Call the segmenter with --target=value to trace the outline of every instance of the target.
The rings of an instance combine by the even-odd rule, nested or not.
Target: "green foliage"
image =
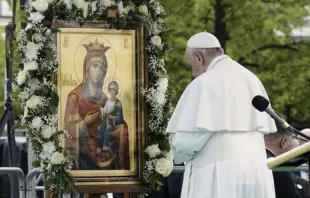
[[[286,117],[287,121],[299,128],[309,127],[310,113],[304,111],[310,108],[310,104],[308,101],[310,94],[308,87],[308,83],[310,79],[309,51],[310,41],[305,41],[297,42],[290,36],[291,28],[303,25],[303,18],[310,14],[304,7],[310,3],[306,0],[294,1],[275,1],[271,2],[261,1],[230,1],[226,0],[227,6],[225,10],[225,20],[230,39],[228,40],[226,48],[229,55],[259,76],[265,87],[268,93],[273,106],[277,110]],[[279,30],[286,35],[282,37],[276,36],[274,30]]]
[[[240,0],[201,0],[197,1],[193,0],[186,1],[168,0],[170,1],[161,0],[167,12],[167,21],[170,27],[175,30],[169,38],[174,46],[172,54],[167,61],[167,70],[170,76],[171,84],[176,91],[175,103],[188,83],[191,79],[190,72],[185,69],[186,64],[183,57],[187,39],[193,34],[206,30],[216,35],[219,39],[227,54],[258,75],[265,87],[268,93],[273,106],[276,109],[292,124],[298,128],[309,127],[310,114],[307,110],[310,106],[308,99],[310,96],[310,90],[307,88],[310,81],[310,67],[309,63],[310,51],[309,49],[310,45],[309,41],[296,42],[290,37],[291,28],[303,25],[303,18],[310,14],[304,7],[310,2],[306,0],[288,0],[284,1],[258,0],[254,1]],[[286,35],[282,37],[276,36],[274,30],[279,30]]]
[[[195,0],[188,0],[184,1],[176,0],[160,0],[165,9],[167,14],[165,19],[168,25],[171,30],[169,35],[167,35],[166,40],[170,40],[169,41],[173,47],[173,51],[166,59],[166,68],[169,75],[170,85],[176,92],[173,102],[175,104],[180,96],[186,85],[190,82],[191,78],[191,74],[188,70],[186,66],[185,60],[183,56],[187,41],[194,33],[204,30],[203,24],[198,19],[198,6],[195,2]]]

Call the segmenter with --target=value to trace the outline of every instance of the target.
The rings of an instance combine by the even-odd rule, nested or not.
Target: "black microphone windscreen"
[[[266,109],[269,105],[269,101],[267,99],[260,95],[258,95],[254,97],[252,101],[252,105],[258,110],[262,112],[262,111],[266,110]]]

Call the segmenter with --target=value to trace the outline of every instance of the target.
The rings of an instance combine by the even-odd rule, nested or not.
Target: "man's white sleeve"
[[[176,164],[179,164],[190,160],[197,153],[201,150],[212,134],[213,133],[205,132],[178,132],[170,136],[170,144],[172,149],[174,153],[174,160]]]

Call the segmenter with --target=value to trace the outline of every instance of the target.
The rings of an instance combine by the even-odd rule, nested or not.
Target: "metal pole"
[[[35,176],[39,174],[42,174],[43,173],[43,169],[39,168],[34,168],[36,169],[33,169],[30,171],[26,177],[26,198],[28,198],[32,197],[32,181]]]
[[[14,117],[12,101],[11,94],[12,90],[13,72],[13,57],[14,53],[13,46],[13,42],[15,38],[15,30],[16,26],[15,22],[16,12],[16,0],[13,0],[13,11],[12,22],[5,26],[5,41],[6,75],[6,94],[5,107],[8,118],[7,123],[7,133],[9,153],[8,157],[9,159],[9,166],[12,167],[18,167],[18,164],[16,162],[16,158],[12,156],[16,153],[16,146],[14,126]],[[16,192],[14,188],[15,187],[17,182],[14,176],[13,178],[10,174],[11,193],[11,197],[14,198],[17,196]]]
[[[37,191],[44,191],[45,190],[45,186],[36,186],[35,189]]]
[[[35,185],[39,185],[38,184],[43,177],[43,173],[41,173],[34,183]]]
[[[19,197],[21,198],[25,198],[25,176],[23,170],[19,168],[15,167],[0,167],[0,175],[5,174],[17,174],[19,182]]]
[[[185,169],[185,166],[174,166],[172,172],[175,173],[184,173]]]

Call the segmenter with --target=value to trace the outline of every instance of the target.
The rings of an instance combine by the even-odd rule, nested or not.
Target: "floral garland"
[[[18,49],[22,58],[20,69],[15,82],[20,92],[19,101],[24,110],[21,120],[26,128],[28,140],[32,143],[33,152],[38,155],[37,161],[33,162],[33,166],[44,168],[46,185],[49,186],[55,196],[62,194],[74,188],[74,181],[70,173],[74,152],[63,148],[60,143],[64,138],[68,138],[66,131],[57,128],[57,110],[58,102],[57,87],[52,82],[51,76],[57,74],[58,63],[56,45],[54,40],[57,30],[52,29],[46,22],[54,20],[81,21],[88,21],[95,22],[99,19],[107,17],[108,10],[117,10],[117,16],[113,22],[118,25],[134,24],[146,27],[149,33],[146,50],[148,54],[148,68],[150,77],[148,86],[142,90],[150,109],[149,117],[148,138],[149,145],[146,149],[145,154],[146,158],[144,174],[144,181],[149,184],[153,189],[157,189],[162,185],[161,180],[172,172],[173,164],[173,156],[165,130],[167,123],[167,119],[171,113],[171,105],[169,101],[168,80],[165,69],[164,56],[170,52],[169,44],[163,42],[161,37],[167,30],[165,23],[161,17],[166,12],[157,0],[144,0],[142,4],[136,5],[129,0],[37,0],[25,7],[25,16],[26,28],[21,31],[18,43]]]

